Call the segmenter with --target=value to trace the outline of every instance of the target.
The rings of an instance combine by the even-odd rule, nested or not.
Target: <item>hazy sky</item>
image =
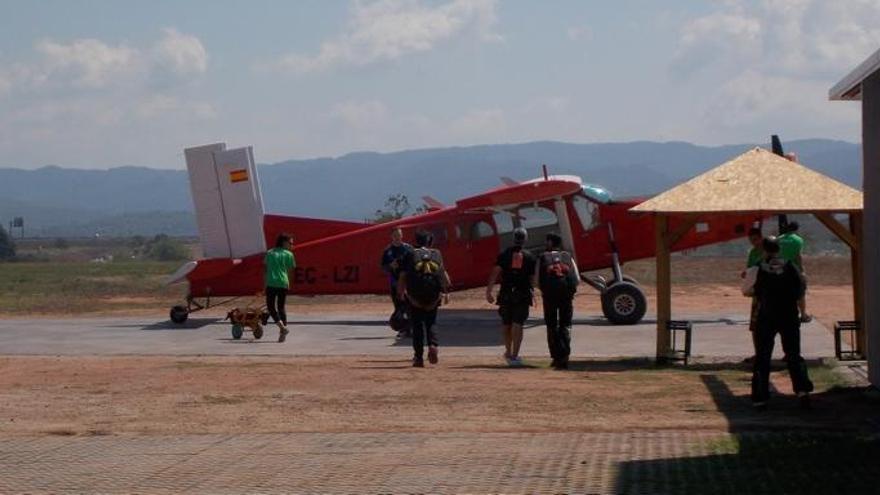
[[[388,151],[413,148],[549,140],[577,142],[683,140],[703,144],[763,142],[774,132],[786,139],[822,137],[859,141],[859,104],[826,100],[829,88],[880,46],[880,0],[579,1],[407,0],[350,1],[0,1],[0,167],[33,168],[48,164],[93,168],[127,165],[183,168],[182,148],[222,140],[233,146],[252,144],[259,162],[337,155],[364,150]]]

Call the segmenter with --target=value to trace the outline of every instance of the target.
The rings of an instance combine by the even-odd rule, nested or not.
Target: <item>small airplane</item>
[[[393,227],[401,227],[405,240],[412,240],[416,231],[423,230],[433,233],[434,246],[442,251],[455,291],[484,286],[499,251],[513,244],[513,229],[521,226],[529,230],[528,249],[542,250],[546,233],[557,231],[563,238],[564,248],[572,253],[582,274],[580,278],[599,292],[604,316],[613,324],[633,324],[641,320],[647,309],[646,296],[636,280],[623,274],[622,263],[655,256],[654,223],[652,217],[632,215],[627,211],[647,198],[616,200],[603,188],[585,183],[577,176],[549,176],[545,165],[542,178],[520,182],[504,177],[502,186],[448,205],[426,196],[427,212],[380,224],[265,214],[252,147],[227,150],[223,143],[187,148],[185,154],[204,259],[188,262],[170,277],[169,283],[188,281],[186,304],[172,307],[170,320],[183,324],[190,313],[263,291],[263,259],[266,249],[282,231],[293,234],[297,267],[292,276],[290,293],[297,295],[360,294],[388,294],[388,276],[380,269],[379,260]],[[708,220],[699,220],[676,242],[675,251],[684,250],[743,237],[756,217],[742,215]],[[611,279],[586,272],[612,268]],[[672,232],[687,219],[673,217],[669,222]]]

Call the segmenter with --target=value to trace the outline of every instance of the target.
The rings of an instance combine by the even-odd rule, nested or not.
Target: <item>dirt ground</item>
[[[856,426],[875,411],[852,389],[839,387],[845,383],[835,372],[818,364],[811,369],[817,387],[816,410],[805,413],[796,408],[785,373],[774,373],[774,385],[788,396],[777,398],[769,414],[756,418],[748,403],[749,372],[740,364],[699,365],[686,368],[657,368],[647,361],[574,361],[571,371],[552,371],[544,361],[532,361],[529,368],[509,369],[498,359],[452,357],[426,369],[413,369],[407,359],[368,356],[343,358],[95,357],[0,357],[0,434],[52,434],[57,435],[276,432],[518,432],[615,431],[671,429],[742,429],[759,421],[763,427],[808,428],[825,429]]]
[[[855,388],[847,388],[838,375],[822,365],[813,366],[817,410],[806,414],[795,408],[791,395],[778,399],[768,414],[757,419],[748,404],[749,370],[739,364],[700,365],[682,368],[657,368],[647,361],[574,361],[571,372],[550,371],[547,361],[533,361],[530,368],[514,370],[501,366],[501,359],[461,358],[443,359],[439,366],[422,370],[411,368],[409,361],[385,356],[292,358],[246,357],[48,357],[0,356],[0,434],[48,434],[63,435],[250,432],[415,432],[419,431],[478,432],[623,431],[645,429],[747,429],[759,422],[762,427],[837,429],[862,424],[874,411]],[[750,302],[738,292],[739,260],[675,260],[673,312],[747,314]],[[813,260],[808,308],[827,327],[852,316],[852,296],[845,259]],[[389,302],[382,296],[350,297],[292,297],[289,310],[296,314],[333,313],[385,315]],[[649,298],[649,312],[656,308],[651,263],[630,264],[627,271],[643,283]],[[492,308],[483,299],[482,289],[454,293],[450,308]],[[576,299],[576,313],[600,315],[599,299],[591,289],[585,289]],[[165,316],[165,306],[149,308],[150,301],[138,299],[139,309],[127,310],[123,314]],[[791,389],[785,372],[773,373],[774,386],[787,395]],[[208,312],[223,316],[223,308]]]

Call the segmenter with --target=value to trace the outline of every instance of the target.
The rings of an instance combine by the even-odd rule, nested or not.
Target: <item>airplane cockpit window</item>
[[[584,231],[590,231],[598,222],[598,205],[587,199],[577,195],[573,197],[573,204]]]
[[[552,210],[542,207],[524,207],[517,210],[520,220],[521,226],[527,229],[539,228],[557,224],[558,222],[556,214]]]
[[[473,224],[471,228],[470,238],[474,240],[480,239],[493,236],[495,232],[492,226],[488,222],[480,221]]]
[[[511,214],[506,212],[498,212],[493,215],[493,218],[499,235],[511,233],[514,229],[513,219]]]
[[[432,235],[433,239],[433,247],[438,248],[445,247],[448,243],[448,237],[446,227],[443,223],[429,226],[425,229]]]

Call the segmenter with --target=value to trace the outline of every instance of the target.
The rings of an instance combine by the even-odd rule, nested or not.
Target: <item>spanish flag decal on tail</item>
[[[230,177],[230,181],[233,183],[248,181],[249,177],[248,176],[248,169],[237,169],[239,170],[234,170],[229,173]]]

